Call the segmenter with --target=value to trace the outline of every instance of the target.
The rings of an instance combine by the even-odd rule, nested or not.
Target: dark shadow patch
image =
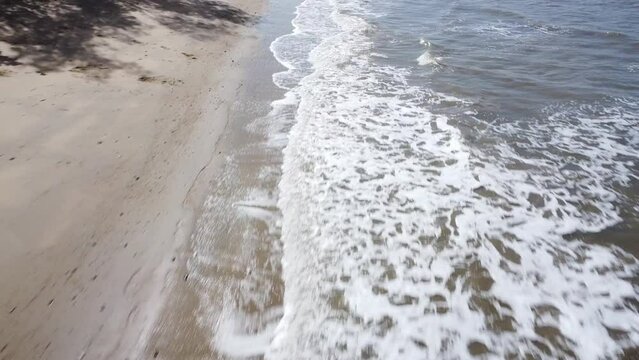
[[[198,39],[212,38],[221,33],[230,31],[230,26],[252,22],[254,17],[240,9],[224,3],[212,0],[142,0],[138,1],[112,0],[0,0],[0,41],[8,43],[15,56],[0,53],[0,65],[14,66],[21,64],[32,65],[42,72],[58,70],[70,61],[79,61],[110,70],[128,67],[135,67],[135,64],[118,62],[100,55],[92,41],[95,37],[111,37],[121,41],[135,43],[135,38],[142,30],[142,25],[134,15],[134,12],[150,12],[158,22],[177,32],[186,34]]]

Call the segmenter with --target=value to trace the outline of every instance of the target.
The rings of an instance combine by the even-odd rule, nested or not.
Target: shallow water
[[[288,70],[274,75],[274,82],[288,93],[273,105],[270,139],[273,146],[285,146],[278,206],[282,213],[284,312],[267,353],[268,358],[295,359],[319,358],[446,359],[486,358],[595,359],[620,357],[639,345],[638,293],[633,283],[639,270],[632,241],[637,237],[639,133],[639,3],[624,1],[569,1],[558,3],[539,1],[431,1],[304,0],[297,9],[293,32],[272,42],[271,51]]]

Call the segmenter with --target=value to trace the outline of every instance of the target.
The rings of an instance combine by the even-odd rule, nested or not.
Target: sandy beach
[[[427,2],[350,0],[3,0],[0,13],[0,360],[78,360],[345,359],[639,359],[639,81],[637,4],[632,2],[436,0]]]
[[[147,344],[157,317],[166,301],[166,285],[185,276],[180,255],[210,179],[225,156],[215,147],[228,122],[230,108],[241,86],[242,61],[249,57],[257,35],[252,27],[264,6],[260,1],[236,0],[228,2],[150,2],[124,9],[113,2],[94,17],[101,20],[87,27],[88,15],[80,8],[82,16],[67,23],[58,15],[54,24],[16,12],[14,16],[33,20],[34,37],[25,36],[6,14],[0,31],[0,206],[0,359],[107,359],[170,358]],[[56,33],[64,39],[65,31],[70,45],[60,44],[46,37]],[[52,42],[50,49],[37,41],[39,35]],[[118,22],[108,23],[117,14]]]

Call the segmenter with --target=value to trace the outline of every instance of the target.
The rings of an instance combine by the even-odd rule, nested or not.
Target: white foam
[[[529,41],[540,36],[546,37],[566,32],[566,29],[553,28],[537,24],[528,24],[513,22],[498,21],[498,22],[479,25],[474,27],[473,30],[480,33],[513,39],[517,39],[521,41]]]
[[[264,354],[270,343],[275,325],[270,325],[258,332],[248,334],[245,329],[257,320],[248,318],[245,314],[231,313],[224,311],[220,317],[218,326],[215,333],[214,340],[215,348],[223,354],[236,358],[241,358],[258,356]],[[281,316],[280,311],[272,311],[264,315],[267,317],[277,317]]]
[[[431,43],[423,39],[420,39],[420,44],[424,45],[426,49],[416,60],[417,61],[419,65],[423,66],[430,65],[439,65],[442,58],[440,57],[432,56],[431,52],[430,51]]]
[[[389,57],[387,55],[379,53],[374,53],[374,52],[370,54],[371,57],[375,57],[379,58],[386,59]]]
[[[616,356],[627,346],[639,345],[639,315],[625,301],[639,298],[629,279],[637,274],[637,260],[619,249],[564,240],[563,236],[577,231],[597,232],[618,222],[620,194],[612,188],[625,185],[636,176],[632,170],[637,158],[637,105],[623,107],[627,113],[608,106],[596,110],[571,105],[564,109],[549,109],[549,121],[534,125],[513,123],[488,130],[487,140],[507,134],[515,142],[493,141],[480,148],[468,146],[459,130],[444,117],[430,113],[426,105],[440,99],[430,91],[407,85],[404,69],[377,66],[370,61],[369,29],[357,0],[305,0],[298,9],[293,33],[277,40],[271,48],[288,70],[273,77],[299,101],[284,158],[279,205],[283,215],[282,231],[285,290],[284,313],[266,357],[274,359],[352,359],[368,355],[383,358],[465,359],[484,345],[490,350],[483,358],[492,359],[529,355],[546,359],[576,356],[582,360]],[[611,338],[608,328],[627,332],[623,342]],[[286,46],[313,50],[291,52]],[[622,132],[628,141],[618,141]]]

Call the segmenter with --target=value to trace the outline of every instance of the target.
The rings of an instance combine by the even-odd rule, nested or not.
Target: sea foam
[[[600,106],[571,104],[562,108],[548,108],[548,122],[486,126],[481,146],[471,146],[451,120],[428,109],[441,98],[430,90],[408,85],[406,69],[376,65],[370,56],[372,45],[365,7],[357,0],[305,0],[298,8],[293,33],[277,39],[272,46],[275,57],[289,69],[274,76],[275,83],[288,90],[287,99],[295,99],[297,108],[284,155],[279,205],[282,212],[283,274],[285,284],[284,313],[266,355],[272,359],[342,359],[365,358],[398,359],[465,359],[480,355],[487,359],[522,358],[561,358],[598,359],[618,355],[625,348],[639,345],[639,316],[631,304],[639,299],[630,279],[637,275],[637,259],[618,248],[565,240],[565,236],[580,232],[596,232],[620,222],[619,193],[616,189],[636,180],[638,107],[633,100],[621,99]],[[623,111],[614,106],[625,101]],[[507,133],[511,141],[499,141]]]

